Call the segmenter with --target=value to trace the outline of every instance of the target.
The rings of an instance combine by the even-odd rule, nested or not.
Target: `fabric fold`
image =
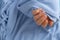
[[[18,10],[19,10],[26,15],[31,18],[33,17],[32,12],[32,10],[38,8],[42,8],[45,12],[46,10],[46,14],[55,22],[58,20],[56,19],[59,19],[58,13],[56,12],[48,6],[42,3],[35,0],[30,0],[32,1],[29,1],[18,7],[17,6]]]

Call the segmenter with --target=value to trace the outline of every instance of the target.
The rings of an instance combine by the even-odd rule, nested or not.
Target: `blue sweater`
[[[59,12],[59,0],[0,0],[0,40],[60,40],[60,22],[59,15],[60,17]],[[37,25],[34,20],[33,18],[32,11],[33,10],[37,8],[41,8],[46,12],[46,16],[47,14],[50,18],[50,19],[54,21],[54,23],[53,27],[49,27],[49,24],[46,28],[42,28],[42,27]]]

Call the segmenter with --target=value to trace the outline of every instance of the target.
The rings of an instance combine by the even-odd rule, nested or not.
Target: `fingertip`
[[[54,23],[54,22],[50,20],[49,22],[49,26],[52,27]]]
[[[46,28],[48,24],[48,20],[47,19],[42,23],[42,27],[45,28]]]

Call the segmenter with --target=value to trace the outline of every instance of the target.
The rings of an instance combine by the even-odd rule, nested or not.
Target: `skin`
[[[54,22],[47,16],[45,11],[43,9],[39,8],[37,9],[36,9],[32,11],[33,17],[37,25],[41,25],[43,28],[47,28],[46,27],[48,24],[51,28],[53,26]]]

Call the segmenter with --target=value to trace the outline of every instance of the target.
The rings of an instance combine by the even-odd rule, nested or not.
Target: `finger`
[[[49,20],[49,26],[52,27],[54,23],[52,20]]]
[[[44,20],[46,20],[47,16],[45,15],[43,16],[39,19],[36,21],[38,25],[41,25]]]
[[[34,16],[35,21],[36,21],[42,17],[40,16],[42,16],[46,15],[42,13],[40,14],[39,12],[39,14]]]
[[[40,17],[42,15],[39,14],[35,16],[34,15],[34,20],[37,21]]]
[[[45,14],[46,12],[44,10],[40,9],[40,15],[41,13]]]
[[[48,20],[47,19],[40,25],[44,28],[46,28],[46,27],[48,24]]]
[[[40,14],[38,13],[43,11],[42,8],[40,8],[33,10],[32,13],[34,15]]]
[[[45,12],[46,11],[42,11],[41,13],[40,11],[38,15],[34,15],[34,18],[36,22],[39,18],[42,18],[40,17],[46,15]]]
[[[39,14],[40,10],[41,9],[36,9],[32,11],[33,16],[34,15]]]
[[[47,16],[49,26],[52,27],[54,23],[53,20],[52,20],[48,17]]]

